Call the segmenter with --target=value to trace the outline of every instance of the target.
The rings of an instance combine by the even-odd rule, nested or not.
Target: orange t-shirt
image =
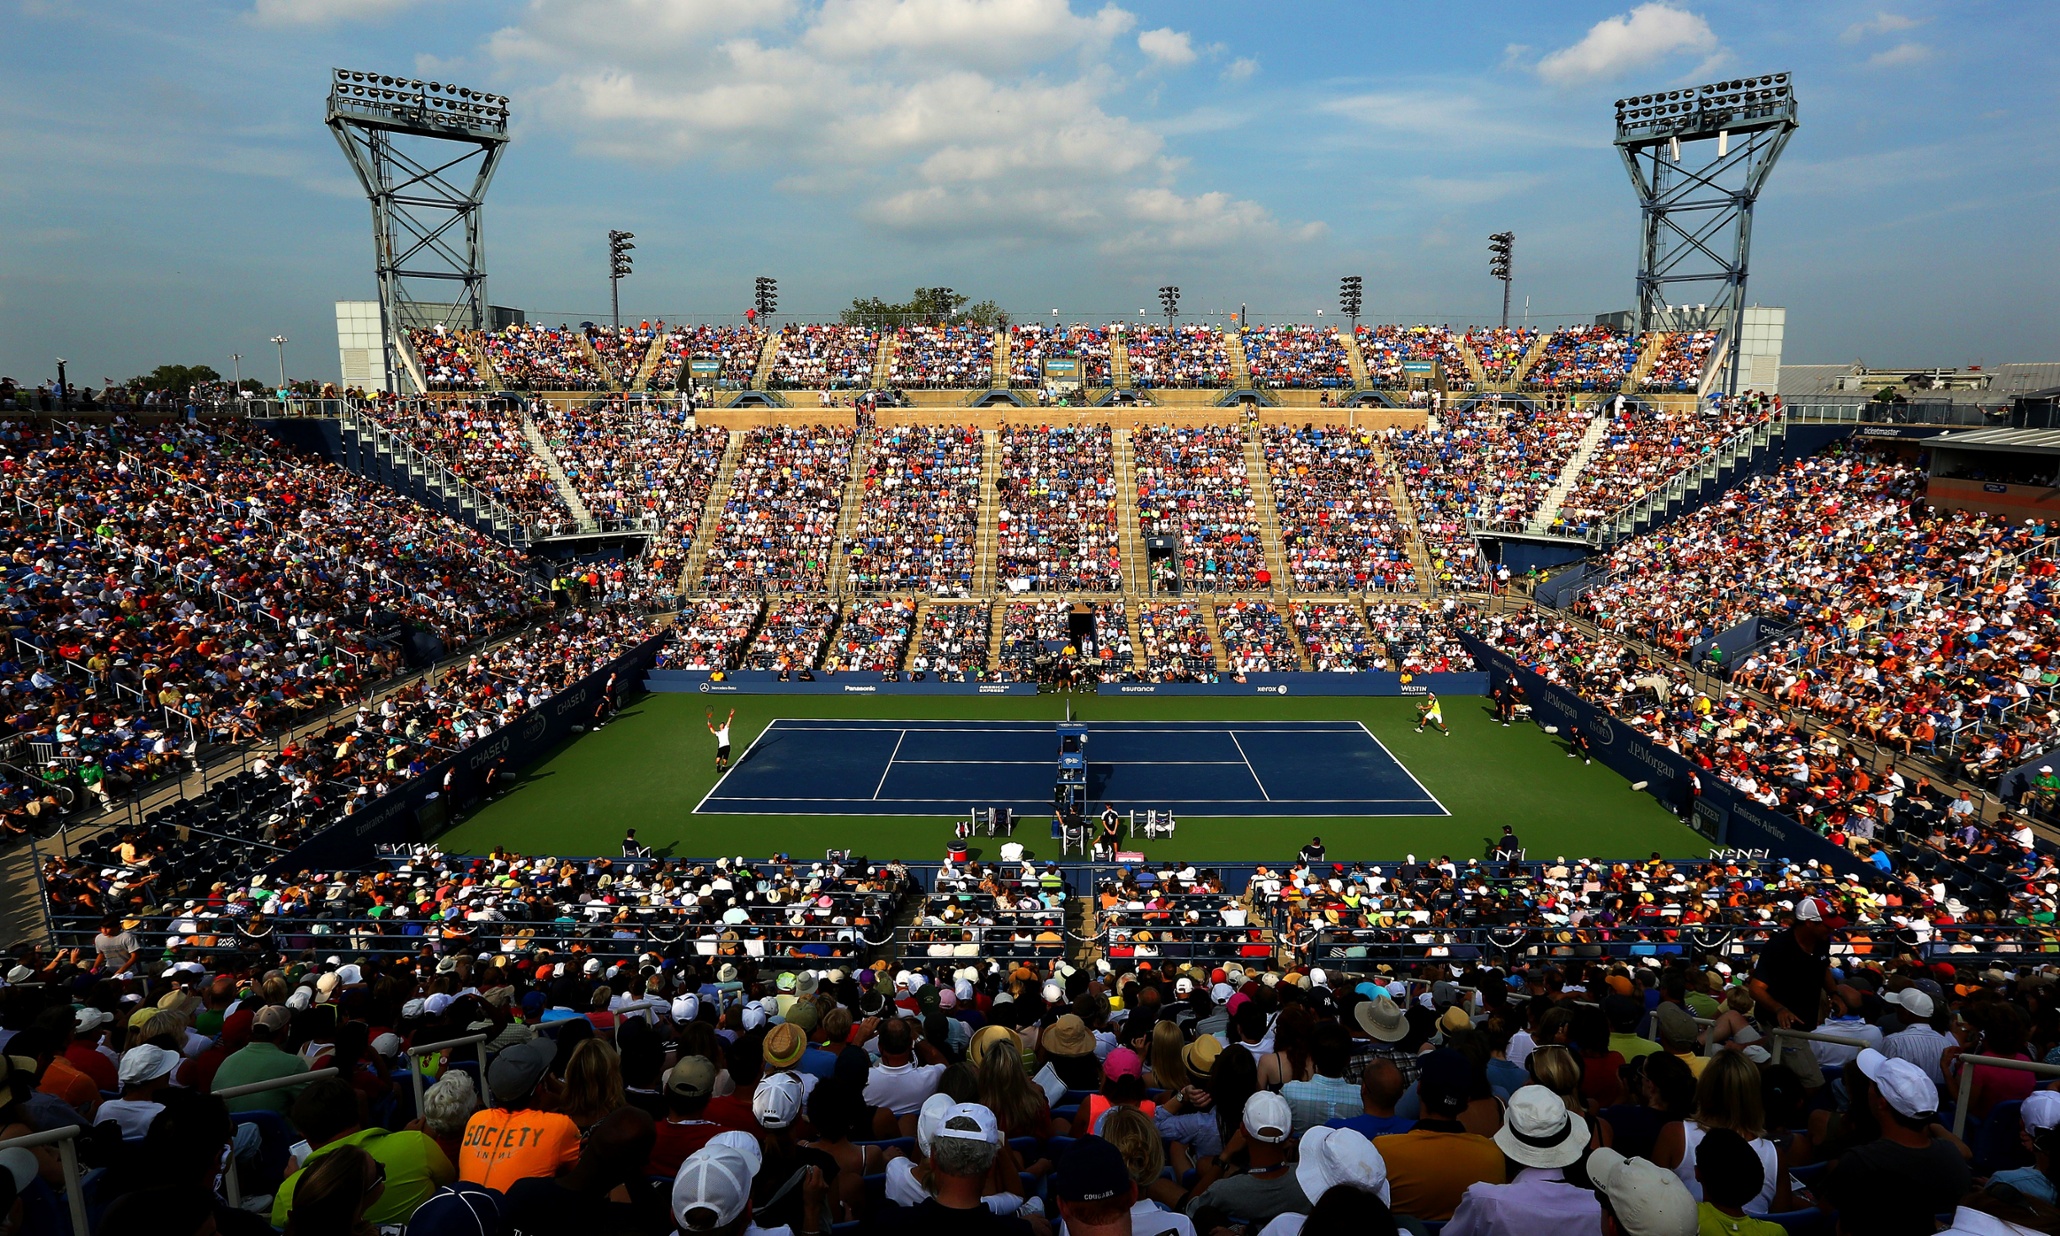
[[[576,1161],[581,1137],[573,1121],[562,1113],[492,1108],[477,1111],[466,1124],[460,1150],[459,1179],[505,1192],[515,1181],[533,1177],[552,1177],[560,1166]]]
[[[87,1119],[91,1119],[101,1099],[99,1087],[91,1077],[61,1056],[53,1056],[38,1087],[40,1092],[58,1097]]]

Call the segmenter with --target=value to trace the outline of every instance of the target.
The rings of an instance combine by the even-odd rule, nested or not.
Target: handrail
[[[480,1068],[479,1087],[482,1106],[490,1099],[486,1092],[488,1058],[487,1049],[488,1035],[481,1033],[453,1039],[407,1047],[405,1055],[409,1058],[415,1112],[419,1116],[422,1112],[424,1089],[421,1070],[413,1064],[416,1057],[477,1044]]]
[[[0,1150],[13,1148],[32,1149],[54,1144],[58,1146],[73,1236],[89,1236],[89,1227],[83,1195],[83,1179],[77,1154],[76,1140],[86,1132],[80,1125],[68,1125],[59,1128],[0,1141]]]
[[[215,1089],[210,1092],[217,1098],[226,1099],[302,1085],[315,1081],[338,1076],[339,1071],[335,1066],[244,1085]],[[224,1195],[231,1206],[240,1207],[242,1201],[239,1172],[236,1156],[232,1153],[228,1158],[223,1180]]]
[[[2060,1077],[2060,1065],[1968,1053],[1963,1053],[1956,1058],[1956,1067],[1969,1063],[2014,1069],[2031,1073],[2039,1077]],[[1973,1085],[1973,1069],[1961,1067],[1960,1072],[1952,1131],[1955,1137],[1963,1137],[1972,1099]]]

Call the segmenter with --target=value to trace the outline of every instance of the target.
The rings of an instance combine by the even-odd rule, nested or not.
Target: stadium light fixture
[[[1505,331],[1508,324],[1513,267],[1514,233],[1509,231],[1491,234],[1489,247],[1491,255],[1490,268],[1491,276],[1503,282],[1504,286],[1501,325]]]
[[[1158,289],[1158,295],[1170,331],[1177,316],[1181,292],[1179,286],[1167,285]]]
[[[274,335],[269,341],[275,344],[278,352],[280,378],[278,383],[283,391],[287,385],[284,366],[283,353],[284,346],[289,340],[283,335]]]
[[[612,317],[615,328],[619,330],[621,323],[619,308],[619,281],[632,273],[633,260],[629,254],[635,247],[632,241],[635,233],[612,229],[609,234],[609,249]]]
[[[1357,319],[1360,315],[1363,303],[1363,278],[1358,276],[1347,276],[1340,279],[1339,300],[1340,311],[1351,319],[1352,329],[1356,336]]]
[[[240,392],[241,387],[240,364],[243,354],[239,353],[232,353],[231,356],[234,372],[235,390]]]
[[[762,323],[777,311],[777,279],[761,276],[755,279],[754,290],[754,300],[756,311]]]

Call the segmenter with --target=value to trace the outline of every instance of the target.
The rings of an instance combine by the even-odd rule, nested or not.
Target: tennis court
[[[696,807],[698,814],[918,816],[963,814],[971,807],[1006,807],[1033,819],[1050,813],[1057,747],[1053,722],[1021,721],[774,719]],[[1443,816],[1448,811],[1363,724],[1351,721],[1104,721],[1088,725],[1088,800],[1097,811],[1104,802],[1124,810],[1167,809],[1186,817]]]

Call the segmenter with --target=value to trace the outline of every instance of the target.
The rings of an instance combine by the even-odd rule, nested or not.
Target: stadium
[[[1784,364],[1785,312],[1748,294],[1755,205],[1801,121],[1807,82],[1781,71],[1622,94],[1601,125],[1638,198],[1632,307],[1511,325],[1516,233],[1487,237],[1502,313],[1483,324],[1375,320],[1364,276],[1344,275],[1322,316],[1198,310],[1169,282],[1136,314],[1009,310],[939,286],[825,315],[781,314],[779,279],[758,277],[742,314],[557,321],[488,300],[484,204],[520,130],[522,96],[353,67],[328,71],[323,118],[371,208],[376,299],[334,301],[338,380],[289,380],[282,334],[277,385],[184,370],[170,382],[0,384],[12,705],[0,751],[7,957],[0,1006],[0,1233],[409,1232],[863,1233],[964,1222],[1017,1236],[1332,1233],[2060,1232],[2057,940],[2060,363],[1914,368]],[[608,232],[610,297],[637,272],[631,232]]]

